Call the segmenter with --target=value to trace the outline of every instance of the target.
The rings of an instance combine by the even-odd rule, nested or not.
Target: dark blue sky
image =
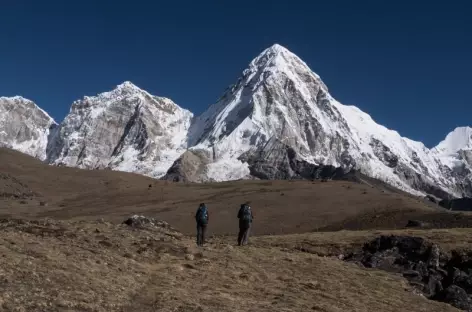
[[[370,114],[376,121],[413,139],[422,141],[429,146],[434,145],[456,126],[472,125],[472,103],[470,99],[472,64],[472,5],[465,1],[351,1],[280,0],[196,1],[116,1],[97,0],[65,1],[1,0],[0,19],[0,96],[22,95],[33,100],[60,122],[75,99],[109,90],[127,79],[153,94],[167,97],[198,114],[215,101],[227,86],[235,82],[240,73],[255,56],[274,43],[281,44],[302,58],[327,84],[333,96],[343,103],[355,105]]]

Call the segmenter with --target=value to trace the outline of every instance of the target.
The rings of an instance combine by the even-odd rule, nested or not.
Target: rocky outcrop
[[[165,180],[176,182],[199,182],[201,178],[204,174],[206,167],[210,162],[209,158],[204,151],[194,150],[188,150],[181,155],[178,160],[176,160],[172,166],[167,172],[165,176],[160,179]]]
[[[155,218],[143,216],[141,215],[134,215],[122,222],[125,224],[131,227],[139,228],[154,227],[167,229],[171,229],[170,225],[167,222],[155,219]]]
[[[54,131],[57,125],[53,119],[33,102],[24,98],[18,96],[16,97],[0,97],[0,146],[10,148],[38,158],[42,160],[46,160],[46,147],[48,142],[48,138]]]
[[[240,160],[248,163],[250,172],[252,176],[262,179],[266,179],[273,180],[277,179],[281,180],[294,179],[333,179],[337,180],[344,179],[348,179],[350,169],[345,169],[328,165],[315,165],[304,160],[298,155],[295,149],[279,141],[272,139],[263,147],[259,150],[254,152],[249,152],[241,156]]]
[[[448,303],[460,309],[467,311],[472,311],[472,302],[470,298],[472,294],[472,252],[455,251],[448,253],[441,251],[438,245],[418,237],[404,236],[380,236],[364,245],[362,250],[344,257],[345,261],[354,262],[365,267],[378,269],[403,275],[412,286],[422,292],[429,299]]]

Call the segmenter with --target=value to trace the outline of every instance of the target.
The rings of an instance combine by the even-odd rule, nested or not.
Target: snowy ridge
[[[450,155],[456,153],[460,150],[468,150],[472,149],[472,127],[458,127],[450,133],[447,136],[444,141],[440,142],[435,148],[435,152],[439,155]]]
[[[111,91],[102,93],[93,97],[86,96],[81,100],[74,102],[68,115],[61,124],[57,134],[48,146],[48,159],[50,163],[89,169],[100,169],[107,168],[124,171],[134,172],[156,177],[164,175],[172,164],[186,149],[187,133],[193,115],[188,111],[182,109],[170,100],[166,98],[155,97],[129,82],[124,82]]]
[[[0,97],[0,146],[11,148],[38,158],[42,160],[46,160],[46,148],[49,136],[57,124],[45,111],[40,108],[32,101],[19,96],[13,97]]]

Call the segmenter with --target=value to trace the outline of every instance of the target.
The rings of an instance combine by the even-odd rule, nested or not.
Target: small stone
[[[403,276],[407,278],[413,278],[421,276],[419,275],[421,274],[417,271],[413,270],[408,270],[404,272],[403,271]]]
[[[192,254],[187,254],[185,257],[185,259],[189,261],[193,261],[195,258],[196,257]]]
[[[124,254],[123,257],[131,259],[135,258],[133,257],[135,256],[131,253],[128,252]]]

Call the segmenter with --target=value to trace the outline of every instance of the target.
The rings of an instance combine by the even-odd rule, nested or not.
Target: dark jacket
[[[202,210],[203,207],[201,205],[197,210],[195,216],[196,221],[197,223],[201,223],[199,219],[199,215]],[[205,224],[209,222],[210,216],[210,214],[208,208],[206,209],[207,213],[207,219]]]
[[[244,209],[245,205],[241,205],[240,209],[239,209],[237,217],[238,217],[239,220],[240,218],[240,222],[245,221],[241,219],[243,216]],[[250,224],[254,218],[252,210],[252,207],[250,210],[251,216],[249,222]]]

